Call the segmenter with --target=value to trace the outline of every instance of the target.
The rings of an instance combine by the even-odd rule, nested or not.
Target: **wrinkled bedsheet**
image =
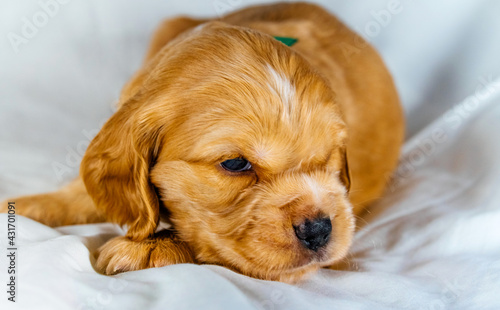
[[[500,309],[500,61],[499,1],[431,1],[391,0],[319,1],[376,46],[393,74],[408,119],[407,138],[399,167],[385,194],[360,221],[350,256],[350,263],[345,270],[323,270],[297,285],[251,279],[218,266],[178,265],[126,273],[108,277],[96,273],[92,267],[95,260],[91,253],[108,239],[124,232],[113,224],[79,225],[53,229],[21,216],[17,216],[17,303],[8,302],[7,215],[0,214],[0,259],[0,309],[363,309]],[[77,175],[79,162],[89,141],[112,113],[120,88],[140,65],[151,33],[162,18],[175,15],[215,16],[258,1],[235,0],[205,1],[153,1],[42,0],[38,1],[4,1],[0,3],[0,122],[0,199],[56,189]],[[350,52],[362,52],[362,47],[353,45]]]

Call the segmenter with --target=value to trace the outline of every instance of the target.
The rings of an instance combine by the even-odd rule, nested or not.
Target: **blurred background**
[[[119,229],[114,224],[77,225],[53,229],[20,216],[17,228],[22,248],[19,257],[19,306],[28,309],[147,309],[466,309],[500,309],[500,248],[500,170],[498,137],[500,130],[500,1],[488,0],[326,0],[313,2],[321,4],[376,47],[392,73],[407,117],[407,139],[399,167],[384,197],[371,207],[368,216],[358,222],[365,225],[357,232],[349,257],[349,271],[323,270],[296,286],[248,278],[218,266],[176,265],[121,274],[115,277],[105,277],[94,272],[92,251]],[[202,17],[217,17],[242,7],[271,1],[232,0],[149,0],[135,1],[113,0],[1,0],[0,10],[0,199],[56,189],[78,175],[80,161],[89,142],[112,113],[122,86],[140,66],[153,31],[162,19],[181,14]],[[0,255],[0,278],[4,279],[7,263],[5,255]],[[363,51],[355,43],[346,49],[346,55]],[[6,236],[0,228],[0,247],[6,248]],[[0,309],[10,309],[7,301],[2,296]],[[0,222],[6,223],[7,217],[0,213]]]

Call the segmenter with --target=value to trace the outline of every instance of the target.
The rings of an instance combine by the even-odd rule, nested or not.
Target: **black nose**
[[[297,226],[294,226],[295,233],[298,238],[304,246],[305,245],[309,249],[316,251],[320,248],[327,244],[330,238],[332,227],[331,222],[329,218],[318,218],[311,221],[307,219],[301,224]]]

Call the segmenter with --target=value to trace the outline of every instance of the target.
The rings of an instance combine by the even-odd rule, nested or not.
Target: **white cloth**
[[[7,302],[7,215],[0,215],[0,255],[0,309],[377,309],[500,309],[500,143],[500,61],[499,20],[500,1],[433,1],[389,0],[329,1],[319,1],[376,46],[393,74],[408,118],[408,137],[399,169],[385,196],[372,208],[364,226],[356,235],[352,250],[350,271],[323,270],[298,286],[249,278],[216,266],[178,265],[121,274],[110,278],[94,272],[92,251],[109,237],[123,232],[112,224],[70,226],[54,229],[22,217],[17,217],[18,270],[17,303]],[[0,200],[18,195],[53,190],[76,176],[83,151],[104,120],[110,116],[120,88],[140,65],[151,33],[162,18],[179,14],[212,16],[257,2],[248,0],[184,1],[121,1],[75,0],[56,5],[50,0],[34,1],[4,1],[0,3],[0,122]],[[28,42],[15,45],[11,43],[16,34]]]

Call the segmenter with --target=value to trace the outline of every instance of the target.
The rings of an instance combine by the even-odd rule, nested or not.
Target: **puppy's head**
[[[301,56],[271,37],[243,28],[217,23],[211,23],[192,30],[169,43],[132,82],[135,89],[90,145],[82,164],[82,174],[90,195],[111,220],[129,226],[128,236],[135,240],[141,240],[154,233],[158,223],[159,209],[166,208],[173,226],[181,238],[189,244],[199,262],[219,264],[257,278],[292,281],[313,270],[331,264],[345,255],[352,238],[354,223],[348,198],[349,181],[345,151],[346,129],[335,101],[335,94]]]

